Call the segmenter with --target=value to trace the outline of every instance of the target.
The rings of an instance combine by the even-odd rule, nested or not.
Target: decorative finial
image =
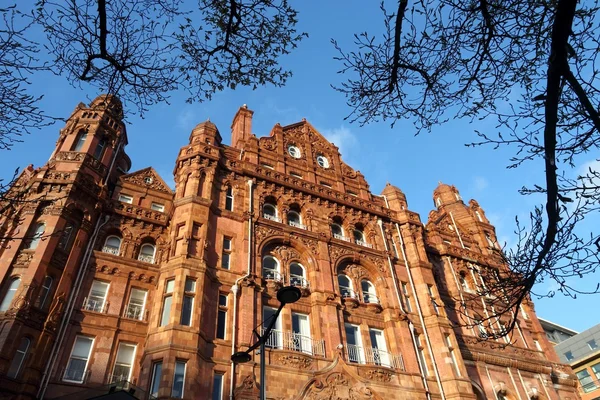
[[[246,109],[247,108],[247,104],[243,104],[243,106],[242,107]]]

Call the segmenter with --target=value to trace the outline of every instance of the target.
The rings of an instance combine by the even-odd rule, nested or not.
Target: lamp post
[[[250,353],[257,348],[260,347],[260,380],[261,384],[260,389],[260,400],[266,400],[266,387],[265,350],[265,344],[270,335],[278,317],[285,305],[297,302],[301,297],[301,292],[299,288],[292,286],[286,286],[281,288],[277,292],[277,298],[280,303],[280,305],[271,319],[271,320],[262,335],[259,335],[255,327],[254,333],[257,337],[258,341],[252,345],[245,351],[241,351],[234,353],[231,357],[231,361],[234,363],[244,363],[249,362],[252,358]]]

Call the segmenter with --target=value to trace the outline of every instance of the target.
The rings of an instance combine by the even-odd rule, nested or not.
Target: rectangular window
[[[590,339],[592,340],[587,341],[588,346],[590,349],[591,350],[595,350],[599,347],[594,339]]]
[[[262,167],[273,170],[275,168],[272,165],[264,163],[261,163],[261,167]]]
[[[130,379],[132,368],[136,350],[136,345],[123,343],[120,343],[117,353],[115,364],[111,381],[111,383],[125,381],[129,381]]]
[[[186,367],[186,361],[176,361],[171,396],[173,398],[183,398],[184,392],[184,387]]]
[[[593,365],[591,368],[593,372],[595,375],[596,379],[600,380],[600,363]]]
[[[223,247],[221,261],[221,268],[229,270],[230,268],[230,263],[232,247],[232,239],[228,237],[223,237]]]
[[[370,328],[369,333],[372,348],[371,350],[373,359],[368,361],[376,365],[382,365],[386,367],[391,367],[390,358],[387,349],[384,333],[382,330]]]
[[[290,175],[294,177],[302,179],[303,176],[301,174],[294,172],[290,172]]]
[[[162,310],[160,326],[165,326],[169,324],[172,301],[172,295],[168,295],[163,298],[163,310]]]
[[[309,316],[304,314],[292,313],[292,340],[293,350],[300,351],[305,353],[312,354],[312,342],[311,337]]]
[[[89,337],[81,336],[77,336],[74,343],[62,381],[66,381],[79,383],[83,383],[86,377],[87,367],[94,339]]]
[[[574,357],[571,351],[568,351],[564,353],[564,355],[567,361],[570,361],[574,359]]]
[[[226,194],[225,209],[229,211],[233,211],[233,203],[234,199],[233,192],[231,187],[227,187]]]
[[[128,195],[120,194],[118,200],[125,203],[130,204],[132,204],[133,200],[133,197]]]
[[[109,283],[96,280],[94,280],[91,287],[90,292],[88,296],[84,305],[84,308],[89,311],[100,312],[104,311],[105,302],[109,286]]]
[[[192,278],[186,278],[184,290],[187,293],[195,293],[196,287],[196,280]]]
[[[415,335],[415,337],[417,344],[419,362],[423,371],[424,375],[429,376],[429,373],[427,365],[423,346],[421,342],[421,338],[420,335]]]
[[[216,337],[219,339],[225,339],[226,335],[227,311],[227,295],[223,294],[219,294],[218,316],[217,321],[217,328]]]
[[[541,346],[538,340],[535,340],[533,341],[535,346],[538,351],[543,351]]]
[[[185,295],[183,299],[182,311],[181,313],[180,324],[186,326],[191,326],[192,318],[192,313],[194,300],[194,296],[186,295]]]
[[[358,363],[363,364],[365,359],[364,355],[364,351],[362,347],[362,342],[359,328],[358,326],[346,323],[345,325],[345,329],[347,345],[346,344],[347,352],[347,357],[349,362]]]
[[[145,319],[144,318],[144,311],[147,294],[147,291],[142,289],[132,288],[131,291],[130,296],[125,315],[126,318],[141,320]]]
[[[223,393],[223,389],[224,375],[219,373],[215,373],[213,377],[213,385],[212,400],[222,400]]]
[[[597,388],[597,385],[592,378],[586,368],[583,370],[576,373],[578,380],[579,380],[583,390],[586,393],[593,391]]]
[[[268,347],[281,349],[283,345],[283,340],[281,324],[281,319],[277,318],[274,325],[270,336],[267,340],[265,344]],[[269,307],[263,307],[263,331],[268,327],[274,317],[275,317],[276,309]]]
[[[439,315],[439,310],[438,305],[436,302],[436,297],[435,297],[432,285],[427,285],[428,294],[429,294],[432,306],[436,315]]]
[[[152,376],[150,388],[150,396],[157,397],[158,397],[158,394],[162,377],[162,361],[158,362],[153,363],[152,368]]]
[[[165,206],[161,204],[152,202],[154,203],[151,204],[151,209],[155,211],[162,212],[164,212]]]
[[[406,282],[401,282],[402,291],[405,302],[406,311],[408,312],[412,312],[412,308],[410,300],[410,297],[407,284]]]
[[[165,286],[165,293],[168,294],[173,292],[174,288],[175,280],[173,279],[169,279],[171,280],[166,281]]]
[[[457,376],[461,376],[461,373],[457,362],[456,355],[454,349],[454,347],[451,340],[450,335],[445,334],[444,337],[445,337],[445,341],[449,351],[450,358],[452,362],[455,372]]]

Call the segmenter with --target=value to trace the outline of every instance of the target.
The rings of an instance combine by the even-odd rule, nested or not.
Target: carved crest
[[[164,181],[152,167],[149,167],[121,177],[122,182],[128,182],[139,186],[146,187],[154,190],[171,194],[173,193],[172,191]]]

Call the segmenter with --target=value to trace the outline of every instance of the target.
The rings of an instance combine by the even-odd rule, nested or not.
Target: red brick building
[[[372,194],[362,174],[343,162],[337,148],[305,121],[287,126],[275,125],[269,136],[257,138],[251,131],[252,112],[244,106],[237,111],[231,127],[231,146],[224,145],[217,127],[209,121],[197,125],[175,159],[175,191],[168,187],[152,167],[129,173],[130,161],[124,150],[128,141],[119,100],[103,95],[89,105],[79,104],[68,120],[46,166],[25,168],[12,192],[26,191],[25,202],[17,203],[0,219],[0,398],[89,398],[126,388],[136,398],[257,399],[260,385],[258,354],[247,364],[231,365],[230,355],[254,343],[253,330],[277,308],[276,290],[287,284],[301,288],[302,299],[284,308],[266,345],[267,398],[277,399],[578,399],[571,370],[559,364],[529,302],[525,304],[512,345],[502,348],[503,339],[482,341],[476,328],[453,324],[455,299],[472,295],[485,283],[477,278],[478,265],[504,269],[495,247],[495,231],[474,199],[465,205],[455,187],[440,184],[434,192],[435,209],[424,226],[417,214],[409,210],[404,193],[388,184],[380,195]]]

